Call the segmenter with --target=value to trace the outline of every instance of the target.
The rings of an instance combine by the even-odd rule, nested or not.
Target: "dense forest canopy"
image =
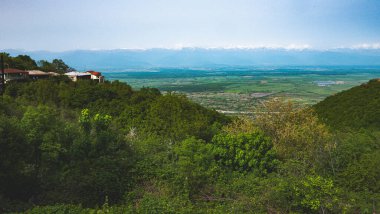
[[[360,122],[360,130],[354,129],[345,120],[332,118],[336,114],[326,111],[336,108],[338,112],[341,105],[362,105],[354,99],[318,105],[314,108],[300,108],[288,102],[274,100],[263,103],[263,111],[268,113],[258,115],[254,118],[240,117],[229,117],[191,102],[184,95],[173,93],[162,94],[159,90],[150,88],[134,90],[128,85],[117,81],[100,83],[85,80],[74,82],[64,77],[53,77],[43,80],[9,83],[0,101],[0,212],[57,213],[258,213],[372,213],[380,210],[380,131],[375,129],[377,123]],[[357,112],[357,118],[363,118],[361,114],[372,114],[370,118],[380,120],[374,102],[366,102],[365,111]],[[370,81],[367,85],[379,94],[378,88],[372,86],[376,82]],[[356,93],[358,89],[354,88],[341,94]],[[372,96],[357,95],[364,101]],[[337,124],[348,129],[334,129]]]
[[[326,98],[326,99],[315,105],[315,108],[318,113],[326,122],[328,124],[335,128],[346,128],[348,127],[356,129],[362,129],[360,128],[380,130],[380,79],[374,79],[366,83]]]

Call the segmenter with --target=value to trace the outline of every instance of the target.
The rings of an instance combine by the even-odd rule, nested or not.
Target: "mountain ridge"
[[[43,59],[51,60],[57,58],[64,60],[71,66],[79,70],[91,69],[106,70],[114,70],[128,68],[169,67],[209,67],[248,66],[369,66],[380,66],[380,50],[376,49],[335,49],[325,50],[303,49],[289,49],[279,48],[275,49],[263,48],[233,48],[229,49],[215,48],[192,48],[172,49],[154,48],[152,49],[123,49],[101,50],[75,50],[58,52],[44,51],[2,50],[13,55],[26,54],[38,60]]]

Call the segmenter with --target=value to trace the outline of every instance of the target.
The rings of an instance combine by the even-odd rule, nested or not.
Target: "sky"
[[[165,48],[176,49],[186,47],[219,48],[275,48],[302,49],[306,48],[315,49],[350,48],[380,49],[380,0],[31,0],[0,0],[0,49],[11,49],[61,51],[83,49],[95,50],[112,49],[136,49]]]

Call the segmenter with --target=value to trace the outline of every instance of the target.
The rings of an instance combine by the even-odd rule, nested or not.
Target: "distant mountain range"
[[[133,68],[172,67],[204,67],[208,68],[217,67],[240,66],[380,66],[380,49],[344,49],[320,50],[312,50],[308,49],[300,50],[276,49],[259,48],[257,49],[222,49],[184,48],[182,49],[157,49],[137,50],[127,49],[105,50],[79,50],[59,52],[39,51],[2,50],[13,55],[26,54],[37,60],[45,59],[50,60],[56,58],[62,59],[69,65],[79,70],[86,70],[91,69],[103,71],[114,71]]]

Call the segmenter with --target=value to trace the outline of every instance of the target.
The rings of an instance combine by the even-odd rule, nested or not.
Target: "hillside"
[[[314,106],[319,116],[330,126],[336,128],[348,127],[356,129],[363,128],[380,129],[380,79],[373,79],[367,83],[336,94],[327,98]]]
[[[99,83],[88,80],[73,82],[66,76],[57,76],[45,79],[8,82],[0,103],[0,185],[0,200],[0,213],[123,213],[350,213],[374,213],[379,210],[380,194],[380,175],[377,170],[380,163],[380,130],[341,131],[337,129],[328,129],[309,108],[302,108],[276,99],[263,103],[263,113],[254,118],[235,118],[224,115],[195,103],[182,94],[172,93],[162,94],[158,89],[146,88],[135,90],[128,84],[117,81]],[[354,124],[359,128],[377,127],[379,100],[379,82],[374,80],[364,85],[336,95],[317,105],[317,109],[331,118],[347,115],[335,123]],[[32,59],[26,56],[19,56],[11,59],[18,66],[36,66]],[[350,114],[355,116],[352,122],[349,118]]]
[[[380,179],[378,173],[380,132],[356,133],[341,133],[336,135],[340,143],[335,147],[328,129],[309,111],[297,110],[286,104],[274,103],[266,105],[269,111],[282,111],[277,115],[263,115],[255,121],[245,118],[234,120],[192,102],[182,95],[174,94],[162,94],[156,89],[133,90],[129,85],[117,81],[100,84],[89,81],[72,82],[64,77],[9,84],[0,102],[0,183],[5,185],[0,186],[0,212],[59,213],[226,213],[278,212],[321,213],[324,209],[336,214],[348,208],[350,212],[359,212],[373,209],[373,200],[379,201]]]

